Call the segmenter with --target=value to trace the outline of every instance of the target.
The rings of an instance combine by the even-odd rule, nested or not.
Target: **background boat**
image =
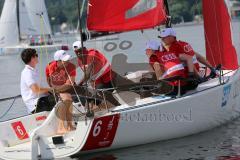
[[[30,1],[32,0],[6,0],[4,4],[0,20],[0,54],[18,53],[25,48],[32,47],[37,49],[41,49],[45,48],[49,50],[55,50],[63,45],[55,43],[52,37],[52,33],[44,0]]]

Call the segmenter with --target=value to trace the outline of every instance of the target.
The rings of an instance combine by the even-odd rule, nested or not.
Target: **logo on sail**
[[[157,0],[139,0],[138,3],[135,4],[135,6],[126,12],[126,16],[124,17],[128,18],[132,18],[137,16],[157,7]]]

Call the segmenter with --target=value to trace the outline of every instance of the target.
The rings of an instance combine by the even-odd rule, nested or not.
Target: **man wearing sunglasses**
[[[24,49],[21,54],[22,61],[25,63],[25,67],[22,72],[21,75],[21,80],[20,85],[22,98],[27,108],[28,113],[35,113],[45,111],[51,111],[55,104],[55,100],[53,96],[48,94],[53,90],[52,88],[42,87],[40,83],[39,73],[36,67],[38,63],[38,56],[35,49],[27,48],[29,49]]]

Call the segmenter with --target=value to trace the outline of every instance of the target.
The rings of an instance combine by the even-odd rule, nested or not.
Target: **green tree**
[[[169,1],[170,14],[172,17],[172,22],[175,23],[179,23],[183,21],[186,22],[192,21],[193,20],[193,16],[190,11],[190,5],[189,1],[183,0],[169,0],[168,3]]]

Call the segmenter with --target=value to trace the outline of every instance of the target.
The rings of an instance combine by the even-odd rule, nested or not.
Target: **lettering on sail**
[[[127,11],[125,17],[128,18],[132,18],[137,16],[157,7],[157,0],[139,0],[134,6],[134,7]]]

